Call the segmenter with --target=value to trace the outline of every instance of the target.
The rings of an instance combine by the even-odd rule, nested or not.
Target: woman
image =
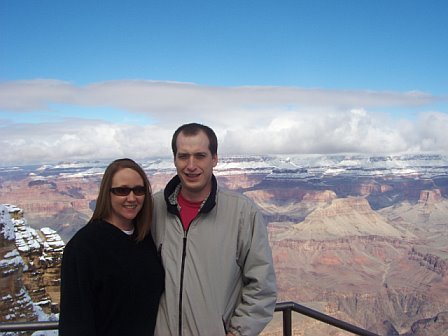
[[[59,332],[61,336],[79,335],[86,336],[91,335],[100,336],[125,335],[134,336],[153,335],[159,301],[164,287],[164,274],[150,231],[153,204],[150,184],[142,168],[131,159],[120,159],[111,163],[107,168],[102,179],[95,210],[90,221],[73,236],[64,249],[61,272],[61,294]]]

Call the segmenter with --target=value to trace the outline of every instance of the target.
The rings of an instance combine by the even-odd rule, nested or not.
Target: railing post
[[[290,308],[285,308],[287,309],[283,310],[283,335],[286,336],[291,336],[292,334],[292,309]]]

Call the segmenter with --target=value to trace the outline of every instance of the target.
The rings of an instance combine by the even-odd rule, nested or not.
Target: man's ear
[[[216,166],[218,162],[218,155],[216,154],[212,156],[213,167],[217,167]]]

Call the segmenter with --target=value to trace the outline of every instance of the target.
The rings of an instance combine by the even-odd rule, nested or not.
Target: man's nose
[[[196,165],[195,163],[195,159],[194,156],[190,156],[187,163],[187,168],[190,169],[194,169]]]

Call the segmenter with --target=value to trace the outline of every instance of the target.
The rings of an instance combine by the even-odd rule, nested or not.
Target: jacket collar
[[[180,191],[181,187],[181,182],[178,174],[169,181],[165,188],[164,192],[164,196],[167,207],[168,212],[175,214],[179,214],[177,200],[177,196]],[[211,211],[214,207],[216,203],[217,186],[217,182],[216,177],[212,174],[212,189],[208,197],[204,201],[201,206],[200,213],[207,213]]]

